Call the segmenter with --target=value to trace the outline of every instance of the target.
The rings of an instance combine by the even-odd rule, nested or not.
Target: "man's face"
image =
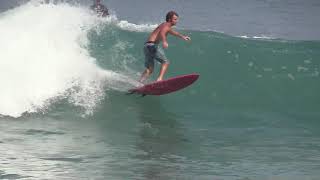
[[[176,25],[178,22],[178,16],[174,15],[173,16],[170,21],[172,25]]]

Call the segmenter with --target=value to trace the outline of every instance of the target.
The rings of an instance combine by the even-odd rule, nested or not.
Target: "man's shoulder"
[[[165,22],[161,24],[160,23],[159,27],[164,30],[167,30],[171,29],[170,23],[169,25],[167,22]]]

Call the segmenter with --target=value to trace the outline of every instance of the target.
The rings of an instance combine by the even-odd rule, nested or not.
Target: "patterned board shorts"
[[[158,48],[158,45],[154,43],[150,43],[148,42],[144,45],[145,63],[145,67],[148,68],[152,67],[153,69],[155,60],[162,64],[166,63],[170,63],[169,62],[164,53],[162,49]]]

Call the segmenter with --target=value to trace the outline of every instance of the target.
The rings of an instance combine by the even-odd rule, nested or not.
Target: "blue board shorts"
[[[148,68],[153,68],[155,60],[162,64],[166,63],[170,63],[169,62],[164,53],[162,49],[159,49],[158,44],[157,44],[153,42],[145,42],[143,51],[144,49],[145,59],[145,67]]]

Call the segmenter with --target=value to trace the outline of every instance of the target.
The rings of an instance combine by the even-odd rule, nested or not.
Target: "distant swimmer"
[[[109,13],[107,7],[105,7],[102,3],[101,5],[101,0],[94,0],[94,5],[91,6],[91,9],[95,11],[99,16],[105,17],[109,15]]]
[[[186,41],[192,40],[191,39],[191,38],[187,36],[181,34],[173,30],[172,27],[177,24],[178,20],[179,17],[177,13],[173,11],[171,11],[167,13],[166,18],[166,22],[163,23],[158,26],[150,35],[147,41],[144,45],[145,62],[145,66],[146,68],[143,73],[141,77],[140,82],[142,82],[146,80],[152,73],[154,69],[154,62],[155,60],[162,64],[160,71],[160,73],[157,79],[157,81],[159,81],[163,80],[163,77],[166,72],[167,69],[169,64],[169,60],[166,57],[164,53],[158,46],[159,42],[162,41],[162,44],[163,48],[168,48],[167,35],[169,33],[172,35],[179,37]]]

